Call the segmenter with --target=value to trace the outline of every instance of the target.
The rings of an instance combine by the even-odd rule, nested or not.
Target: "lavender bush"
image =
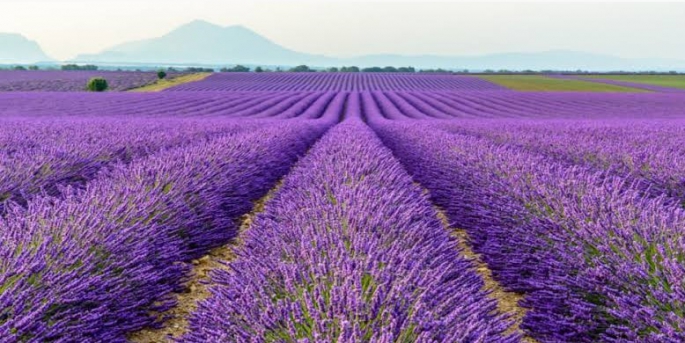
[[[646,193],[656,196],[665,195],[676,198],[679,203],[685,205],[685,145],[681,144],[685,136],[685,120],[598,120],[584,121],[500,121],[492,123],[481,123],[475,122],[440,126],[452,132],[456,132],[483,137],[498,143],[512,144],[547,156],[552,159],[572,165],[584,165],[642,183]]]
[[[495,312],[495,304],[482,292],[483,282],[466,259],[460,256],[455,242],[441,224],[426,197],[367,126],[359,121],[355,104],[359,99],[353,96],[348,103],[347,120],[325,136],[286,178],[282,187],[246,233],[236,261],[232,262],[228,271],[217,271],[213,277],[212,297],[201,304],[191,320],[190,332],[181,340],[185,342],[252,341],[277,342],[297,341],[326,342],[394,341],[419,342],[447,341],[452,342],[515,342],[519,337],[502,334],[510,324]]]
[[[180,289],[187,268],[180,262],[199,257],[211,248],[225,243],[235,235],[239,217],[251,209],[253,201],[264,195],[306,149],[329,125],[326,121],[276,123],[269,128],[217,138],[205,144],[176,148],[107,172],[90,182],[83,191],[67,192],[63,199],[39,198],[29,203],[27,209],[11,206],[7,217],[0,222],[0,336],[13,341],[96,341],[123,342],[125,333],[156,323],[150,311],[162,311],[173,305],[169,293]]]
[[[61,187],[68,186],[81,188],[103,168],[118,162],[127,163],[150,154],[177,146],[197,144],[210,140],[214,137],[257,127],[259,123],[239,122],[221,120],[203,121],[170,119],[166,121],[139,119],[117,121],[106,119],[63,119],[55,120],[40,118],[36,120],[4,120],[0,132],[0,182],[0,214],[4,211],[5,203],[12,201],[25,206],[27,201],[40,193],[58,197]]]
[[[497,279],[511,290],[526,293],[525,305],[531,309],[524,319],[524,328],[541,341],[621,341],[678,342],[685,338],[682,316],[685,306],[683,254],[685,247],[682,230],[685,224],[685,212],[658,199],[643,198],[638,189],[623,179],[577,167],[570,167],[549,161],[546,157],[525,152],[513,147],[499,146],[482,139],[437,131],[431,125],[397,124],[377,120],[374,126],[384,141],[405,164],[414,177],[431,191],[433,201],[445,208],[452,223],[469,231],[475,250],[481,253]]]

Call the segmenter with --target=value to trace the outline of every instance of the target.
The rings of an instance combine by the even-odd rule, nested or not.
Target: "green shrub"
[[[108,89],[108,85],[107,81],[103,78],[95,77],[97,78],[91,78],[88,83],[87,86],[87,90],[93,92],[102,92]]]
[[[165,71],[164,71],[161,70],[157,72],[157,75],[160,80],[166,78],[167,74]]]

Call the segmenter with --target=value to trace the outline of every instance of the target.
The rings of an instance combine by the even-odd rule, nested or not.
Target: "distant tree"
[[[240,65],[235,65],[234,67],[228,68],[224,68],[220,69],[220,72],[249,72],[251,68]]]
[[[254,71],[257,73],[261,73],[264,72],[264,71],[261,66],[257,66]]]
[[[87,86],[87,90],[93,92],[103,92],[108,89],[108,84],[106,80],[107,79],[96,77],[98,78],[91,78],[88,83]]]
[[[315,72],[306,65],[301,65],[294,67],[289,70],[291,72]]]
[[[185,69],[185,71],[191,73],[210,72],[214,72],[214,69],[210,68],[194,67],[189,67]]]
[[[157,73],[157,78],[161,80],[166,78],[167,77],[167,73],[165,71],[161,70],[160,69]]]
[[[383,70],[382,68],[378,67],[366,67],[361,69],[361,72],[382,72]]]
[[[19,71],[23,71],[28,70],[23,66],[16,66],[12,69]]]
[[[94,65],[83,65],[71,64],[61,65],[61,70],[68,71],[93,71],[98,70],[98,66]]]
[[[452,74],[452,72],[451,71],[440,68],[436,69],[422,69],[418,72],[421,73],[437,73],[448,74]]]
[[[360,72],[360,68],[356,66],[352,66],[346,67],[348,66],[344,66],[339,70],[342,72]]]
[[[415,68],[413,67],[401,67],[397,68],[397,71],[403,73],[412,73],[416,72]]]
[[[393,73],[398,72],[398,69],[394,67],[390,66],[387,66],[382,69],[382,72],[388,72]]]
[[[336,67],[331,67],[325,70],[328,72],[331,72],[336,73],[334,72],[339,72],[339,69]]]
[[[40,70],[39,66],[33,65],[31,67],[30,65],[28,69],[30,70],[37,71],[35,70]]]
[[[249,72],[250,70],[250,68],[245,66],[239,65],[237,65],[232,68],[233,73],[234,72]]]

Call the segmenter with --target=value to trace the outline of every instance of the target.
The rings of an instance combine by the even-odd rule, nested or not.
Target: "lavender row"
[[[122,91],[147,85],[153,83],[158,80],[156,72],[126,72],[104,71],[0,71],[0,91],[17,91],[21,92],[32,91],[75,92],[85,91],[87,82],[92,78],[97,77],[105,78],[108,82],[110,90],[117,91]],[[168,77],[173,77],[176,75],[172,74]]]
[[[219,116],[245,109],[264,101],[278,97],[283,98],[283,95],[257,93],[249,95],[239,93],[233,94],[200,93],[194,94],[178,94],[174,97],[164,93],[109,93],[101,94],[85,93],[81,94],[65,93],[0,93],[0,116],[5,117],[60,117],[67,116],[80,117],[85,116],[110,117],[129,116],[162,117],[177,116],[207,116],[214,115]]]
[[[634,341],[657,342],[679,342],[685,339],[684,311],[685,247],[685,213],[676,207],[665,204],[661,199],[648,199],[640,196],[640,191],[622,179],[576,167],[550,162],[547,158],[505,145],[500,146],[478,138],[436,131],[431,125],[375,121],[374,128],[416,179],[430,190],[432,200],[446,210],[451,222],[469,232],[475,250],[482,254],[496,279],[510,290],[525,294],[524,306],[530,308],[521,326],[538,340],[547,342]]]
[[[374,92],[375,97],[401,97],[400,102],[405,102],[431,119],[449,119],[454,118],[477,119],[490,118],[494,119],[511,118],[543,118],[584,119],[635,118],[644,119],[667,118],[682,118],[685,114],[685,98],[676,94],[640,93],[608,94],[586,93],[545,93],[495,92],[450,93],[446,92]],[[411,117],[410,113],[404,114]]]
[[[685,117],[685,98],[677,94],[657,93],[620,93],[604,94],[568,92],[564,93],[538,93],[497,91],[465,92],[373,92],[373,96],[379,98],[389,98],[393,105],[400,107],[406,116],[417,117],[407,111],[417,111],[424,119],[434,119],[533,118],[578,118],[582,119],[635,118],[644,119]],[[324,97],[331,96],[332,92],[294,92],[290,91],[272,92],[165,92],[150,94],[128,93],[83,94],[63,93],[0,93],[0,117],[125,116],[165,117],[172,116],[231,116],[238,117],[260,115],[278,104],[305,99],[313,93]]]
[[[381,114],[392,120],[415,119],[441,120],[458,119],[495,119],[499,120],[507,118],[525,119],[526,118],[535,119],[550,118],[583,119],[638,118],[642,119],[681,118],[685,115],[685,98],[670,94],[617,94],[606,94],[600,97],[595,94],[583,93],[569,93],[549,94],[506,92],[479,92],[461,93],[439,92],[362,92],[363,96],[374,98],[378,105],[389,109]]]
[[[243,244],[229,270],[218,270],[212,277],[212,296],[201,304],[192,317],[189,333],[181,340],[185,342],[251,341],[284,342],[296,341],[325,342],[395,341],[514,342],[519,337],[502,334],[510,324],[502,316],[495,314],[496,306],[482,290],[483,282],[468,261],[459,255],[456,243],[442,225],[427,198],[368,127],[358,120],[358,96],[352,95],[348,103],[348,119],[330,131],[295,168],[286,178],[282,187],[242,238]]]
[[[0,93],[0,118],[57,117],[144,117],[148,118],[169,117],[274,117],[287,118],[292,117],[292,113],[282,113],[292,106],[304,107],[301,102],[309,102],[316,98],[328,98],[334,96],[336,92],[275,92],[271,93],[255,92],[248,93],[204,92],[179,93],[156,93],[152,94],[132,93],[81,94],[65,93]]]
[[[567,163],[585,165],[644,183],[648,194],[664,194],[677,199],[685,206],[685,147],[682,143],[685,139],[685,121],[680,119],[654,121],[633,120],[551,121],[501,121],[486,123],[472,122],[441,126],[450,131],[471,134],[487,138],[499,143],[513,144]]]
[[[202,143],[214,137],[257,127],[260,123],[252,122],[238,122],[223,120],[200,121],[194,120],[178,120],[170,119],[165,122],[141,119],[135,120],[116,121],[104,118],[95,120],[75,119],[60,119],[4,120],[0,133],[0,212],[4,212],[5,204],[9,201],[17,202],[25,206],[30,199],[42,193],[52,196],[58,196],[64,186],[82,187],[103,168],[118,162],[128,163],[135,159],[149,155],[161,150],[183,145]]]
[[[167,91],[315,91],[370,91],[374,90],[393,91],[476,91],[493,90],[506,91],[506,88],[476,77],[457,75],[429,75],[386,73],[283,73],[230,73],[214,74],[203,80],[198,82],[183,84],[172,88]]]
[[[0,223],[0,336],[11,341],[54,342],[123,342],[125,333],[156,323],[150,312],[167,310],[173,303],[170,292],[180,290],[187,268],[180,262],[199,257],[211,248],[225,243],[235,236],[239,217],[251,209],[253,201],[263,196],[329,125],[330,120],[278,122],[259,130],[218,138],[202,144],[169,150],[102,174],[83,190],[68,193],[64,199],[40,198],[30,203],[28,209],[13,207],[9,216]]]

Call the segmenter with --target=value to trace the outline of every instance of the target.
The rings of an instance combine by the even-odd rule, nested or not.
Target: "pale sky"
[[[159,36],[191,20],[202,19],[224,26],[239,24],[250,28],[279,44],[296,51],[342,57],[380,53],[458,55],[472,55],[503,52],[530,52],[563,49],[608,54],[624,57],[659,57],[685,59],[685,3],[573,3],[549,2],[545,3],[407,2],[318,1],[314,2],[290,1],[168,0],[0,0],[0,32],[20,33],[38,42],[50,56],[60,59],[69,59],[80,53],[94,53],[123,42]]]

